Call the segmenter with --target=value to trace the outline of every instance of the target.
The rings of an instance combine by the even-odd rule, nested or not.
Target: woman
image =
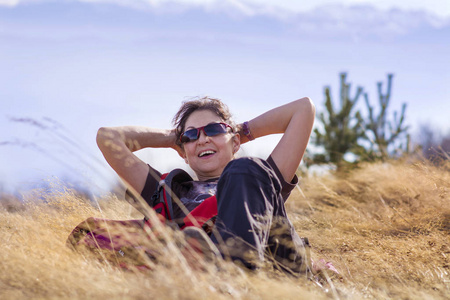
[[[298,237],[286,214],[284,203],[298,181],[295,174],[305,151],[312,130],[315,114],[315,107],[309,98],[303,98],[270,110],[255,118],[238,125],[234,125],[227,107],[220,100],[206,97],[183,103],[174,119],[175,129],[161,129],[128,126],[124,127],[100,128],[97,137],[97,143],[106,160],[129,187],[139,194],[148,202],[157,188],[161,174],[132,153],[142,148],[171,148],[177,151],[197,176],[197,180],[174,187],[174,191],[188,210],[190,211],[212,194],[216,194],[218,214],[211,239],[223,256],[229,257],[252,269],[258,267],[269,253],[280,268],[290,272],[299,273],[305,271],[305,249],[303,240]],[[280,140],[266,160],[255,158],[234,158],[241,144],[263,136],[279,133],[283,134]],[[182,218],[184,215],[182,211],[174,212],[174,218]]]

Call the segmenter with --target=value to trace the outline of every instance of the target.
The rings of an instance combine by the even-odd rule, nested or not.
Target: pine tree
[[[388,107],[390,103],[393,74],[388,74],[387,88],[385,93],[383,93],[383,83],[378,81],[377,85],[378,89],[379,109],[378,115],[374,117],[374,107],[370,104],[368,95],[364,92],[364,97],[367,109],[368,109],[368,115],[366,119],[364,119],[364,127],[366,130],[363,138],[369,142],[369,146],[366,150],[366,159],[374,159],[378,158],[383,160],[394,155],[405,152],[409,152],[409,142],[410,138],[408,132],[407,133],[409,127],[404,125],[406,107],[407,107],[406,103],[403,103],[401,112],[399,118],[396,111],[394,111],[393,120],[388,119]]]
[[[325,101],[326,113],[322,112],[318,117],[323,126],[323,131],[316,128],[314,131],[315,137],[315,144],[324,148],[325,154],[317,154],[313,156],[313,162],[318,163],[335,163],[339,169],[345,163],[344,156],[347,153],[351,153],[362,152],[357,142],[363,136],[363,121],[360,112],[355,110],[356,103],[363,92],[363,87],[358,87],[354,96],[350,97],[350,90],[351,84],[346,82],[347,73],[340,73],[340,107],[335,107],[332,100],[330,87],[325,87]]]

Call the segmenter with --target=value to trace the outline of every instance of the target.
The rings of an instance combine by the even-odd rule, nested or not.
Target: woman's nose
[[[198,141],[200,143],[205,143],[209,141],[210,137],[206,135],[204,131],[202,130],[200,130]]]

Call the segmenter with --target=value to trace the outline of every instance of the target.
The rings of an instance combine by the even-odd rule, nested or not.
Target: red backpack
[[[155,211],[169,221],[174,221],[180,229],[190,226],[202,228],[208,233],[215,221],[218,212],[217,209],[217,201],[216,196],[212,196],[206,199],[198,206],[190,212],[187,211],[178,198],[172,191],[173,182],[181,183],[193,180],[191,176],[185,171],[181,169],[176,169],[168,173],[162,175],[159,185],[152,197],[150,202],[146,201]],[[186,216],[182,220],[174,220],[173,209],[175,205],[185,212]]]

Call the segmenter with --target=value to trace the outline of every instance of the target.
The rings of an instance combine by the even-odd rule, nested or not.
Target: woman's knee
[[[219,181],[219,185],[226,183],[233,186],[245,185],[248,188],[254,187],[259,189],[263,187],[263,189],[269,189],[281,190],[281,185],[274,171],[266,161],[258,158],[246,157],[232,160],[224,170]]]

